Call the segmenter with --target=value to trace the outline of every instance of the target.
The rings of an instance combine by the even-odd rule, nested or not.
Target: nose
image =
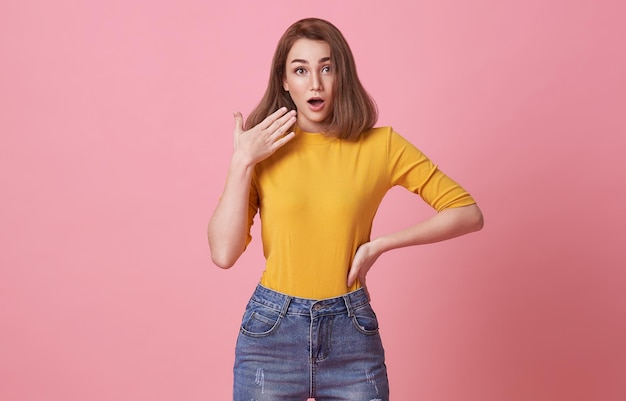
[[[310,81],[312,91],[320,91],[323,89],[319,73],[315,72],[310,75],[311,79],[311,83]]]

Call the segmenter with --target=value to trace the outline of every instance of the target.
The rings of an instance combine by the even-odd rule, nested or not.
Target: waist
[[[260,284],[258,284],[250,300],[279,311],[284,314],[300,314],[304,315],[319,314],[345,314],[352,315],[352,311],[366,304],[370,304],[368,297],[363,287],[340,296],[322,299],[311,299],[292,296],[270,289]]]

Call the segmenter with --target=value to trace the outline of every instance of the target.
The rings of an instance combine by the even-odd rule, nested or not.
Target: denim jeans
[[[234,401],[301,401],[312,397],[319,401],[388,401],[389,391],[383,348],[378,330],[378,322],[364,290],[360,289],[339,297],[320,300],[306,299],[288,296],[258,285],[245,310],[239,336],[237,340],[234,371]]]

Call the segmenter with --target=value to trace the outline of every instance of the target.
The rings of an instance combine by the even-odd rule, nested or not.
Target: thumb
[[[349,271],[347,282],[347,286],[350,287],[354,284],[358,275],[358,268],[353,264]]]
[[[243,131],[243,119],[242,114],[238,111],[237,111],[233,113],[233,114],[235,122],[235,125],[233,133],[233,142],[234,150],[238,148],[239,137]]]
[[[235,122],[235,134],[239,134],[243,132],[243,118],[242,114],[238,111],[237,111],[233,113],[233,114]]]

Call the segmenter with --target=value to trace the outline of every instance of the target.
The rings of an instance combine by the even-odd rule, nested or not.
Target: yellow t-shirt
[[[369,240],[373,219],[381,201],[388,190],[396,184],[418,194],[437,211],[452,207],[466,206],[476,202],[465,190],[439,170],[423,153],[389,127],[372,128],[357,141],[346,141],[316,133],[309,133],[297,130],[294,138],[270,157],[256,166],[251,183],[249,210],[249,227],[259,209],[266,267],[261,279],[261,284],[276,291],[303,298],[320,299],[338,296],[361,287],[357,281],[351,289],[346,284],[348,271],[357,248]]]

